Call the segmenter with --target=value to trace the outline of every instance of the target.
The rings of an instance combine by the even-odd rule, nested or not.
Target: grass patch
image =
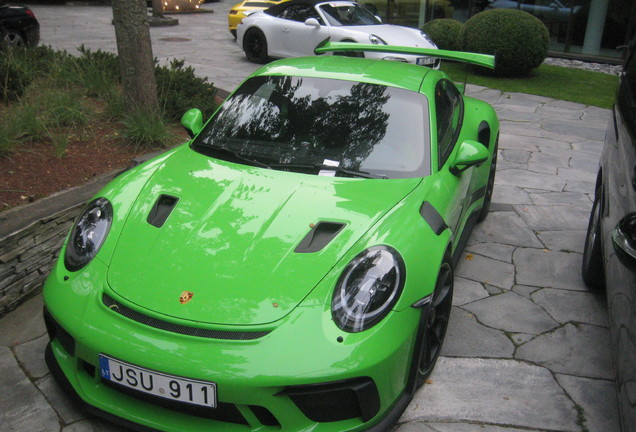
[[[173,138],[166,123],[161,115],[157,113],[149,115],[142,111],[136,111],[125,115],[122,121],[123,128],[120,135],[123,138],[134,145],[135,149],[142,149],[152,147],[166,147],[173,142]]]
[[[551,65],[542,65],[533,71],[529,77],[521,78],[498,78],[476,74],[464,65],[443,60],[441,68],[455,81],[462,82],[467,78],[468,83],[500,90],[506,92],[516,92],[542,96],[610,109],[613,105],[619,81],[617,76],[597,72]]]
[[[214,98],[216,90],[206,79],[195,76],[193,67],[185,67],[183,61],[173,60],[168,67],[155,65],[161,111],[155,115],[145,116],[137,112],[130,113],[121,89],[117,55],[102,51],[91,51],[82,46],[77,56],[45,47],[2,51],[0,58],[0,106],[0,140],[0,158],[18,149],[26,143],[44,143],[52,146],[59,157],[63,156],[70,140],[80,140],[85,130],[92,130],[107,123],[106,129],[114,129],[120,143],[134,146],[136,150],[154,147],[164,147],[174,142],[169,125],[176,123],[187,109],[198,106],[208,117],[215,109]]]

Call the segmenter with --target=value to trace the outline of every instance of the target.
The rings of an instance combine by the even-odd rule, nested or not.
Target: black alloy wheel
[[[484,194],[484,202],[479,214],[477,221],[481,222],[486,219],[487,215],[488,215],[493,193],[496,173],[496,169],[498,152],[498,142],[499,136],[497,136],[493,153],[489,174],[486,190]]]
[[[268,50],[266,38],[262,31],[256,28],[252,28],[245,33],[243,43],[243,48],[248,59],[253,62],[262,64],[268,62]]]
[[[1,46],[9,48],[21,47],[26,46],[26,42],[24,38],[19,31],[12,29],[8,29],[5,31],[1,32],[2,39],[0,43]]]
[[[416,384],[418,388],[422,386],[433,370],[440,354],[448,325],[451,311],[454,281],[454,277],[450,259],[445,259],[442,263],[431,302],[428,306],[425,312],[426,316],[424,322],[424,335],[419,352],[417,350],[415,355],[419,355],[418,371]]]
[[[598,289],[604,287],[604,276],[603,257],[601,241],[602,194],[602,186],[599,184],[596,189],[594,202],[590,216],[585,242],[581,272],[584,282],[590,287]]]

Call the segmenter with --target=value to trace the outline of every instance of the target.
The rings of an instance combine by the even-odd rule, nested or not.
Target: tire
[[[590,287],[601,290],[604,286],[604,273],[600,223],[602,215],[602,186],[599,184],[596,189],[594,201],[588,224],[583,256],[581,271],[582,277],[585,283]]]
[[[423,313],[427,314],[423,321],[424,328],[423,330],[424,334],[419,349],[415,350],[415,360],[418,364],[416,383],[416,388],[421,387],[432,372],[439,356],[442,347],[448,324],[451,311],[454,281],[454,276],[450,258],[446,258],[442,263],[431,302]]]
[[[23,47],[27,45],[26,40],[19,31],[12,29],[7,29],[6,32],[3,32],[1,45],[4,47],[14,48],[17,47]]]
[[[486,190],[484,194],[484,201],[478,217],[477,222],[481,222],[486,219],[489,212],[493,192],[496,173],[496,169],[498,152],[498,141],[499,137],[497,136],[491,164],[489,174]]]
[[[248,59],[252,62],[261,64],[265,63],[269,60],[267,42],[266,38],[262,31],[256,28],[252,28],[246,32],[243,38],[243,49]]]

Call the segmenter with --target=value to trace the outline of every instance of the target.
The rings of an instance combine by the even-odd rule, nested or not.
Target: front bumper
[[[93,281],[104,280],[105,267],[97,260],[77,274],[69,276],[58,263],[45,286],[45,315],[51,341],[48,358],[51,369],[62,383],[66,382],[81,401],[96,413],[152,429],[170,431],[206,431],[210,430],[245,431],[257,430],[326,431],[365,430],[378,425],[388,416],[396,420],[408,401],[409,369],[421,311],[412,308],[394,313],[370,331],[352,335],[342,332],[330,320],[325,324],[323,307],[301,307],[272,327],[265,336],[252,340],[235,340],[193,336],[147,325],[111,310],[104,302],[103,292],[109,287],[96,287]],[[132,393],[111,387],[99,377],[98,358],[100,352],[136,365],[168,374],[215,382],[218,388],[219,408],[200,411],[178,403],[166,404],[136,392]]]

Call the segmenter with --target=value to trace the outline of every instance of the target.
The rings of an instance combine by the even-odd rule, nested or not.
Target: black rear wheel
[[[251,28],[245,34],[243,40],[243,48],[249,61],[262,64],[267,62],[269,60],[267,42],[266,38],[262,31],[256,28]]]
[[[601,227],[600,225],[602,213],[602,188],[600,184],[596,189],[595,197],[588,225],[585,243],[582,266],[582,277],[587,285],[594,288],[602,288],[604,285],[604,275],[603,260],[601,240]]]
[[[445,259],[441,265],[432,299],[424,312],[426,315],[424,321],[424,335],[419,350],[415,350],[415,355],[419,357],[416,383],[417,387],[421,387],[432,372],[440,354],[448,325],[451,311],[454,281],[454,277],[450,259]]]
[[[477,221],[482,222],[488,215],[493,193],[496,173],[496,169],[498,152],[498,137],[496,138],[494,151],[491,164],[489,174],[486,190],[484,194],[484,202],[479,214]]]

